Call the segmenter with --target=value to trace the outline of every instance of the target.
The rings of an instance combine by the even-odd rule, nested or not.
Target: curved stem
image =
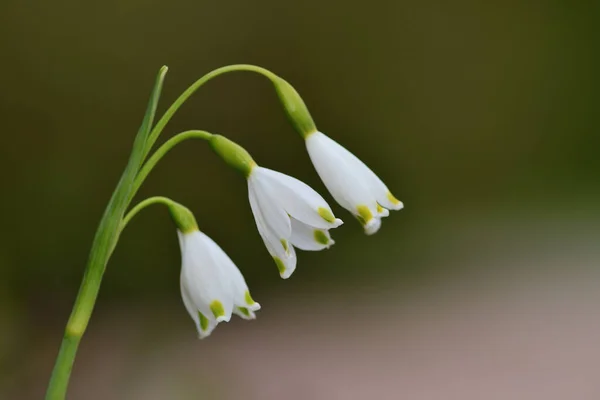
[[[166,197],[162,196],[155,196],[146,199],[142,201],[132,208],[123,219],[121,224],[120,231],[122,232],[123,230],[133,217],[143,209],[150,205],[155,204],[162,204],[168,207],[171,207],[177,204],[174,201]]]
[[[269,80],[273,81],[278,78],[274,73],[264,68],[247,64],[235,64],[218,68],[208,73],[196,81],[183,92],[165,113],[152,130],[148,138],[146,151],[148,152],[152,147],[163,129],[177,111],[190,96],[204,84],[213,78],[229,72],[240,71],[246,71],[258,73],[268,78]]]
[[[174,147],[181,142],[188,139],[196,139],[209,140],[213,135],[207,131],[197,130],[189,130],[175,135],[158,148],[154,153],[144,164],[138,173],[133,183],[133,186],[130,194],[129,203],[131,201],[150,172],[162,158],[165,155]]]
[[[274,82],[278,77],[266,69],[252,65],[241,64],[227,66],[213,70],[196,81],[172,104],[148,134],[149,128],[152,124],[166,69],[162,68],[152,93],[151,98],[130,159],[121,179],[116,188],[102,218],[94,239],[87,266],[77,298],[66,328],[63,340],[46,394],[46,400],[61,400],[65,398],[69,379],[78,345],[90,319],[100,287],[103,274],[109,259],[117,243],[121,230],[132,217],[144,207],[152,203],[140,203],[122,220],[124,212],[150,171],[167,152],[181,141],[191,138],[209,139],[212,135],[203,131],[190,131],[182,133],[172,138],[164,144],[144,163],[145,160],[161,132],[182,104],[202,85],[215,77],[228,72],[239,71],[249,71],[259,73]],[[155,202],[161,202],[156,198],[150,198]]]

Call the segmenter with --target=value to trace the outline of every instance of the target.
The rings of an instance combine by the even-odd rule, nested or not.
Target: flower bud
[[[288,118],[294,127],[303,138],[305,138],[317,131],[315,124],[304,102],[298,93],[288,82],[281,78],[275,76],[272,80],[279,98],[284,108]]]
[[[214,135],[208,140],[213,149],[227,164],[241,172],[245,177],[249,176],[253,168],[256,164],[248,152],[242,147],[236,143],[220,135]]]

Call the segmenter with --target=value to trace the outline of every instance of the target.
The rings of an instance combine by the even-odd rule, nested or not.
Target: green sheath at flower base
[[[214,135],[208,140],[213,149],[226,163],[240,172],[246,177],[248,177],[256,163],[245,149],[236,143],[220,135]]]
[[[193,214],[188,208],[180,204],[175,202],[171,202],[168,206],[169,211],[173,220],[177,226],[177,227],[183,234],[199,230],[197,223]]]
[[[304,102],[296,90],[288,82],[281,78],[277,77],[270,78],[271,79],[288,118],[294,127],[303,138],[306,138],[317,131],[316,126]]]

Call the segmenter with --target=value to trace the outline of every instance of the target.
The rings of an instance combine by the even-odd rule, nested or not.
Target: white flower
[[[296,267],[296,256],[294,247],[304,250],[314,251],[329,248],[334,242],[327,231],[342,224],[341,220],[335,218],[328,204],[320,195],[307,185],[295,178],[263,167],[253,166],[248,177],[249,200],[258,230],[270,254],[273,258],[279,270],[281,277],[285,279],[292,275]]]
[[[219,322],[230,320],[232,312],[246,319],[255,319],[254,311],[260,310],[260,305],[253,300],[243,277],[241,273],[233,262],[215,242],[203,233],[197,230],[193,230],[187,233],[178,232],[182,256],[182,265],[180,283],[183,301],[188,312],[196,324],[200,338],[208,336]]]
[[[372,234],[378,231],[381,225],[381,218],[389,215],[389,210],[401,210],[404,204],[394,197],[383,182],[378,178],[376,174],[354,155],[339,144],[324,134],[317,131],[306,136],[306,144],[309,155],[316,170],[325,185],[331,194],[338,203],[353,214],[362,224],[367,234]]]

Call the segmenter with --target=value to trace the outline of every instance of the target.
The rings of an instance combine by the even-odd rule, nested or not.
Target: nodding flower
[[[233,262],[221,248],[208,236],[196,229],[185,233],[179,230],[178,233],[182,256],[182,265],[180,279],[181,292],[184,304],[188,312],[194,321],[200,338],[207,337],[220,322],[228,322],[233,313],[245,319],[255,319],[254,312],[260,309],[260,305],[253,300],[242,274]]]
[[[304,136],[308,153],[318,174],[332,196],[341,206],[351,212],[363,226],[366,234],[375,234],[381,226],[381,218],[389,215],[389,210],[399,210],[403,208],[403,203],[396,198],[378,176],[357,157],[335,141],[319,131]]]
[[[315,251],[326,249],[334,244],[328,231],[341,225],[343,222],[335,217],[329,205],[318,193],[306,184],[295,178],[257,165],[247,151],[237,144],[219,135],[213,135],[210,139],[211,146],[220,157],[246,177],[248,184],[249,201],[259,233],[263,240],[268,251],[274,260],[282,278],[288,279],[295,270],[297,260],[294,247],[302,250]]]
[[[331,209],[327,203],[319,194],[306,184],[293,177],[263,167],[255,166],[248,177],[248,184],[249,200],[258,230],[270,254],[273,258],[283,279],[288,279],[296,268],[296,257],[294,246],[301,250],[314,251],[323,250],[334,244],[328,231],[339,226],[343,223],[340,219],[335,218]]]

